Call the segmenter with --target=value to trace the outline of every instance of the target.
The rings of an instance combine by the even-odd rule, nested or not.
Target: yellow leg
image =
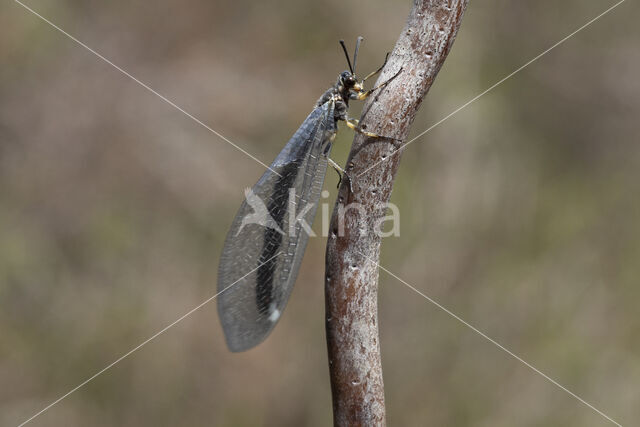
[[[347,126],[355,131],[364,135],[368,137],[377,138],[379,137],[379,135],[375,133],[365,131],[358,126],[357,119],[355,124],[350,120],[352,119],[346,119],[345,122]]]
[[[364,82],[370,78],[381,72],[384,67],[386,64],[388,59],[389,53],[387,53],[385,57],[384,63],[376,70],[372,72],[362,79],[361,84],[362,85],[364,85]]]
[[[360,100],[364,100],[365,99],[369,96],[375,91],[384,87],[401,73],[403,69],[401,67],[400,70],[393,76],[384,82],[377,86],[369,90],[362,92],[363,91],[359,92],[356,96],[356,99]],[[378,71],[375,72],[379,72],[379,69]]]

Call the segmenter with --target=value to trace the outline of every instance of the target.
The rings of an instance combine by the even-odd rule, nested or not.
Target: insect
[[[379,136],[360,129],[357,122],[347,116],[349,100],[364,100],[374,91],[386,85],[391,79],[370,90],[363,90],[364,82],[381,71],[387,62],[388,54],[383,65],[358,82],[355,73],[358,52],[362,37],[358,37],[352,64],[344,42],[340,41],[350,69],[340,73],[335,84],[318,99],[314,108],[256,184],[250,189],[245,190],[245,198],[226,237],[219,264],[218,279],[218,310],[228,347],[233,352],[248,350],[263,341],[269,334],[281,316],[293,288],[309,237],[308,223],[312,225],[329,162],[337,171],[342,170],[328,157],[338,129],[337,124],[341,119],[351,128],[370,137]]]

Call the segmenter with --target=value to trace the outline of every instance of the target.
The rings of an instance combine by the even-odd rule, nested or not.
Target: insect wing
[[[327,167],[327,158],[336,129],[333,116],[334,102],[328,102],[315,108],[302,124],[255,186],[245,191],[245,198],[227,235],[220,260],[218,275],[218,311],[228,346],[231,351],[243,351],[253,347],[263,341],[274,327],[282,313],[292,290],[309,237],[298,218],[311,225],[314,218]]]

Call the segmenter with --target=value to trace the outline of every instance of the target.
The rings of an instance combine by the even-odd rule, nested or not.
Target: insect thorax
[[[346,120],[347,117],[348,103],[349,98],[343,95],[344,89],[341,85],[337,84],[330,88],[320,97],[316,103],[316,106],[320,106],[326,103],[331,101],[335,103],[334,116],[335,120]]]

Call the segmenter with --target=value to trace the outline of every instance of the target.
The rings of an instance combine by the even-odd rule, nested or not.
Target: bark
[[[386,137],[372,138],[356,133],[349,157],[346,170],[351,180],[343,180],[333,214],[327,247],[325,284],[327,345],[333,402],[334,422],[336,426],[385,425],[385,408],[377,314],[378,263],[381,239],[375,231],[386,212],[385,205],[389,200],[401,155],[401,148],[419,107],[450,50],[461,22],[468,0],[416,0],[403,30],[376,84],[386,81],[402,70],[386,87],[370,97],[364,106],[360,124],[363,129]]]

